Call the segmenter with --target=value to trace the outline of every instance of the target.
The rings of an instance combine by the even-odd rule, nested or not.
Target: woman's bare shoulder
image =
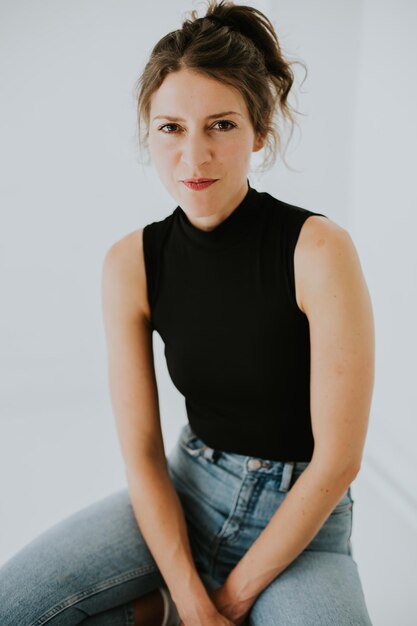
[[[360,272],[360,260],[353,241],[347,229],[328,218],[312,214],[304,223],[301,229],[294,254],[294,267],[298,307],[304,312],[307,299],[311,301],[314,297],[320,293],[317,287],[335,271],[344,271],[345,276],[348,273]]]
[[[348,231],[331,219],[320,215],[315,215],[313,214],[306,219],[300,231],[298,242],[298,247],[304,251],[308,251],[309,248],[322,245],[322,239],[333,238],[348,232]]]
[[[107,251],[103,265],[103,278],[109,282],[114,284],[115,292],[120,293],[120,289],[123,289],[124,296],[129,299],[130,305],[149,320],[150,318],[150,310],[147,293],[147,286],[143,250],[143,228],[138,228],[122,237],[113,243]]]

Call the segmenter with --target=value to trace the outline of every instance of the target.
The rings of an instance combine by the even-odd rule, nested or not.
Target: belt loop
[[[216,450],[206,445],[203,451],[203,456],[213,463],[215,463],[217,457],[216,452]]]
[[[295,464],[295,462],[285,462],[282,475],[281,483],[279,487],[279,491],[283,491],[284,492],[288,491],[289,488],[291,484],[291,481]]]

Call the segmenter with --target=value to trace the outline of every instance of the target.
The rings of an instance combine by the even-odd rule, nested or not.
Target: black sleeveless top
[[[311,215],[323,215],[284,202],[251,187],[248,180],[249,189],[245,197],[232,213],[211,231],[204,231],[194,226],[180,206],[164,219],[146,225],[143,230],[143,247],[152,330],[157,330],[164,343],[168,371],[175,386],[184,396],[189,423],[195,434],[212,448],[277,461],[311,461],[314,443],[311,426],[310,401],[310,349],[308,320],[295,301],[294,250],[303,223]]]

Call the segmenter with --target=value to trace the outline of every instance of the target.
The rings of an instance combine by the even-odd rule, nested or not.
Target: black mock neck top
[[[180,206],[164,219],[146,225],[143,230],[143,246],[152,329],[158,332],[164,343],[168,371],[175,386],[185,396],[185,405],[190,426],[199,438],[215,449],[280,461],[311,461],[314,444],[311,426],[310,403],[310,344],[308,320],[295,301],[294,250],[303,222],[312,215],[325,215],[286,203],[265,192],[256,191],[248,182],[248,193],[233,212],[211,231],[204,231],[194,226]]]

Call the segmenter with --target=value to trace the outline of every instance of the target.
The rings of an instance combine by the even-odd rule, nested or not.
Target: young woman
[[[247,177],[252,153],[265,148],[272,164],[281,140],[275,118],[293,120],[287,98],[294,79],[290,64],[283,57],[272,23],[257,9],[228,2],[210,2],[204,18],[195,15],[157,42],[139,82],[138,113],[159,179],[179,205],[164,219],[146,225],[116,242],[106,254],[103,269],[103,307],[108,351],[110,388],[129,487],[86,508],[45,532],[14,557],[0,570],[0,621],[3,626],[75,625],[102,626],[180,624],[184,626],[250,625],[255,626],[363,626],[371,624],[351,543],[353,500],[350,485],[360,468],[369,417],[374,373],[374,333],[371,302],[356,250],[347,231],[322,214],[292,205],[251,187]],[[166,459],[161,427],[151,339],[154,329],[162,336],[171,380],[185,397],[188,419],[171,454]]]

